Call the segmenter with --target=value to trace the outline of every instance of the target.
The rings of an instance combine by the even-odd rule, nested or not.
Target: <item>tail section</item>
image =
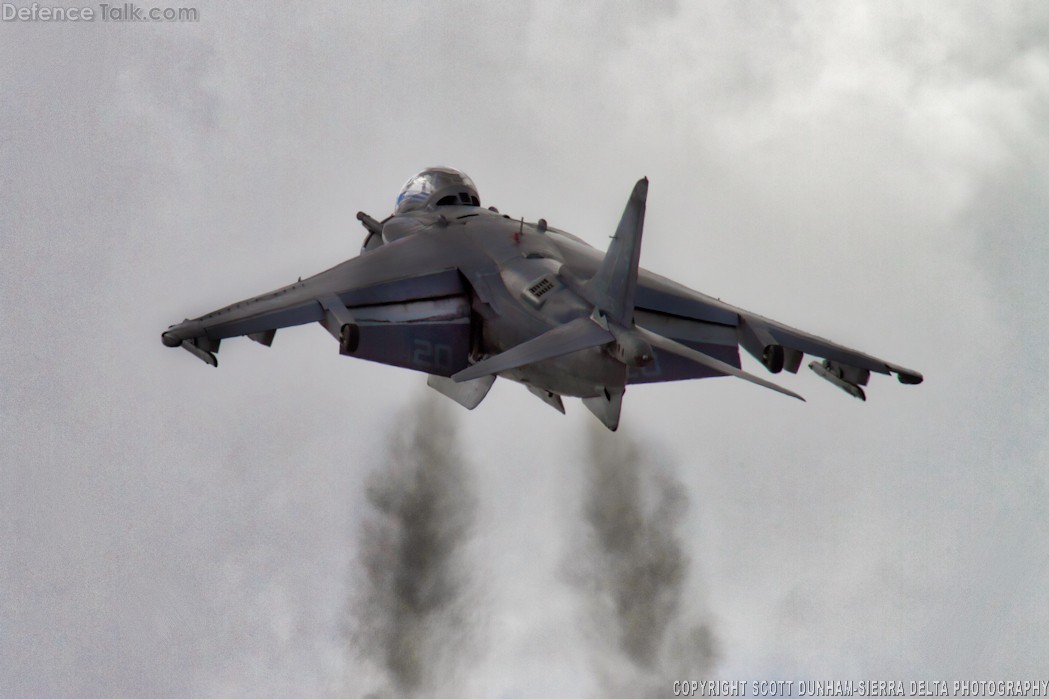
[[[801,400],[801,396],[668,338],[635,325],[634,308],[648,188],[648,178],[642,178],[635,185],[601,265],[592,278],[582,283],[570,275],[564,278],[570,288],[595,307],[590,317],[578,318],[460,371],[451,377],[453,385],[489,378],[501,372],[597,346],[606,346],[608,352],[626,366],[644,366],[652,362],[653,347],[677,355],[722,375],[731,375]],[[584,398],[583,403],[610,431],[618,428],[625,385],[605,387],[602,395]],[[529,387],[534,393],[560,411],[564,410],[559,396]]]

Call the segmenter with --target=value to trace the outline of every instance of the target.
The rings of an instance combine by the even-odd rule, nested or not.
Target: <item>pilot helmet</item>
[[[451,168],[433,167],[425,169],[408,180],[400,192],[396,201],[395,214],[400,214],[419,209],[431,204],[435,206],[452,205],[480,206],[480,199],[473,181],[463,172]]]

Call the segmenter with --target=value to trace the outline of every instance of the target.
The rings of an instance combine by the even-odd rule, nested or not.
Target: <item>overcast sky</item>
[[[1049,283],[1049,5],[1043,2],[839,3],[667,2],[625,3],[478,3],[200,4],[196,23],[0,23],[0,431],[0,696],[354,696],[407,690],[383,663],[360,651],[355,601],[367,594],[361,552],[380,517],[368,486],[389,468],[397,435],[428,423],[418,410],[449,410],[473,511],[452,558],[464,573],[453,622],[427,632],[433,649],[426,694],[515,697],[670,692],[673,679],[1049,679],[1049,436]],[[388,215],[401,184],[420,168],[439,163],[469,172],[487,206],[564,228],[603,248],[636,178],[651,178],[642,264],[708,294],[924,372],[921,387],[873,376],[864,405],[807,372],[776,379],[809,399],[803,404],[731,379],[636,387],[626,395],[620,434],[592,434],[593,417],[575,400],[563,417],[514,384],[501,382],[472,414],[447,401],[428,402],[422,375],[343,357],[319,326],[282,331],[269,350],[246,340],[224,342],[217,371],[158,341],[166,326],[316,272],[356,254],[364,234],[353,214]],[[616,590],[634,545],[603,547],[592,462],[607,447],[640,455],[627,468],[672,563],[653,653],[623,641]]]

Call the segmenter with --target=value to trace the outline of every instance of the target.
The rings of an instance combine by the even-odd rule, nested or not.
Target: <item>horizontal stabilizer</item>
[[[637,329],[651,345],[684,358],[691,360],[723,375],[730,375],[770,389],[805,402],[804,397],[761,378],[748,373],[712,357],[675,341],[637,326]]]
[[[505,371],[611,342],[614,338],[609,331],[599,326],[590,317],[582,317],[553,329],[506,351],[482,361],[453,375],[452,379],[458,383]]]

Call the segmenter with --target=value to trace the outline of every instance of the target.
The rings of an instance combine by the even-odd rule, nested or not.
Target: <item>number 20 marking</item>
[[[432,367],[443,370],[450,370],[452,366],[452,350],[449,345],[442,343],[435,343],[422,339],[416,339],[414,343],[414,350],[412,356],[412,363],[424,367]]]

